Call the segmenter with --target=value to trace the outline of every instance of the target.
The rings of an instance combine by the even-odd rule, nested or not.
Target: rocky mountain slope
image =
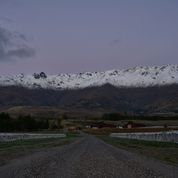
[[[64,110],[68,112],[73,111],[84,111],[87,113],[93,111],[98,112],[118,112],[143,113],[147,114],[154,113],[178,113],[178,66],[174,65],[167,65],[169,66],[155,67],[138,67],[126,70],[116,70],[103,72],[76,74],[47,75],[43,72],[39,74],[30,75],[2,76],[0,78],[0,111],[19,106],[25,106],[39,107],[43,106],[52,107],[56,107],[60,110]]]
[[[104,72],[93,72],[95,73],[88,72],[76,74],[67,74],[51,75],[47,75],[43,72],[38,74],[36,73],[32,75],[26,75],[22,74],[9,76],[0,76],[0,86],[21,86],[29,88],[37,88],[60,89],[78,89],[97,86],[101,86],[106,84],[110,84],[116,87],[141,87],[160,86],[174,84],[178,84],[178,65],[166,65],[168,66],[144,67],[138,67],[132,68],[125,70],[112,70]]]

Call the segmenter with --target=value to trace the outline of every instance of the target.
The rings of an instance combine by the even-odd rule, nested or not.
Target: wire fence
[[[36,139],[51,138],[62,138],[66,137],[66,134],[61,134],[63,133],[57,134],[46,134],[30,133],[0,133],[0,142],[9,141],[21,140],[30,139]]]
[[[110,136],[113,137],[123,138],[134,139],[143,140],[158,141],[171,142],[178,143],[178,131],[169,131],[167,132],[158,132],[154,133],[156,132],[149,133],[151,132],[147,133],[146,132],[138,133],[111,133]]]

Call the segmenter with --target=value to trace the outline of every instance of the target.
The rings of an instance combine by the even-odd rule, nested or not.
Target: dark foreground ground
[[[143,156],[120,149],[107,144],[100,140],[92,136],[84,135],[71,144],[59,147],[50,148],[45,151],[37,152],[29,156],[26,156],[17,160],[12,161],[6,165],[0,167],[0,178],[75,178],[140,178],[178,178],[178,167],[165,164],[159,161],[147,158]]]

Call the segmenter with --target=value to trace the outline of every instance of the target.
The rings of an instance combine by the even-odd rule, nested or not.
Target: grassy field
[[[174,143],[161,142],[151,141],[147,141],[135,140],[119,138],[112,138],[108,136],[104,135],[103,136],[99,136],[103,141],[117,147],[141,154],[142,154],[148,157],[152,157],[168,163],[178,165],[178,144]]]
[[[0,142],[0,166],[4,165],[5,164],[10,160],[16,158],[26,155],[36,152],[46,150],[44,149],[60,146],[71,143],[76,140],[77,135],[75,134],[70,134],[66,136],[68,137],[62,138],[49,138],[39,139],[23,140],[19,140],[11,142]]]

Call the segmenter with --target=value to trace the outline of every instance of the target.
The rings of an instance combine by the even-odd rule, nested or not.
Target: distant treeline
[[[170,120],[178,120],[178,116],[174,116],[173,114],[173,116],[159,115],[154,116],[146,115],[135,115],[127,113],[104,113],[104,114],[98,117],[99,116],[93,117],[95,116],[91,117],[86,116],[85,119],[86,120],[102,120],[106,121],[105,120],[111,121],[128,120],[146,120],[150,121],[149,120],[153,121]],[[72,115],[63,114],[62,119],[65,120],[70,120],[70,119],[74,120],[78,120],[80,118],[74,117],[70,116]]]
[[[126,114],[114,113],[106,113],[108,114],[103,114],[103,116],[99,119],[104,120],[109,120],[113,121],[124,120],[154,120],[152,121],[156,120],[154,121],[165,120],[178,120],[178,116],[153,116],[137,115],[130,115]]]
[[[38,118],[34,118],[31,116],[20,116],[17,118],[12,118],[6,113],[0,113],[0,132],[5,132],[22,131],[36,131],[50,129],[54,129],[61,128],[61,124],[60,120],[55,121],[50,119]]]

